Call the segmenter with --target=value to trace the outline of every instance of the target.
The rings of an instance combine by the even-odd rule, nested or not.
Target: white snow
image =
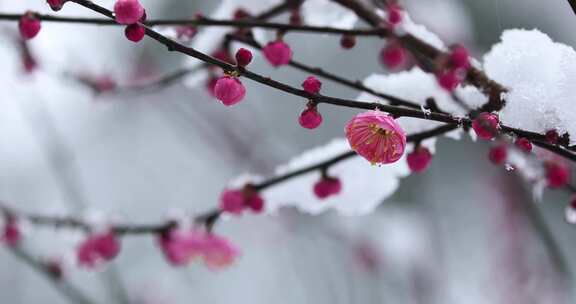
[[[576,92],[576,52],[570,47],[561,43],[554,42],[545,34],[537,30],[507,30],[502,35],[501,42],[495,45],[489,53],[484,56],[484,68],[488,76],[502,84],[510,90],[506,97],[506,106],[500,113],[501,121],[509,126],[542,133],[550,129],[556,128],[561,133],[567,132],[576,135],[576,108],[573,103]],[[571,144],[576,144],[576,136],[571,136]]]

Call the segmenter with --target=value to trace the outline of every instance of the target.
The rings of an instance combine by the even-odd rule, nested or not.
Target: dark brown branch
[[[417,110],[371,102],[356,101],[321,95],[314,95],[304,91],[245,69],[240,70],[235,66],[212,57],[189,47],[183,45],[162,35],[150,28],[145,26],[146,30],[146,35],[167,47],[169,51],[175,51],[195,58],[209,64],[217,66],[228,72],[239,73],[244,77],[265,85],[290,94],[301,97],[307,100],[312,100],[317,103],[323,103],[352,108],[368,110],[380,110],[389,113],[398,117],[409,117],[465,126],[469,126],[472,121],[468,118],[461,118],[442,113],[433,112],[429,113],[421,110]],[[87,0],[71,0],[71,1],[110,18],[114,18],[111,11],[92,2]],[[534,140],[530,132],[524,131],[502,126],[503,132],[522,136],[530,140]],[[536,136],[541,139],[543,135],[539,134]],[[350,0],[336,0],[339,1],[354,1]]]
[[[568,2],[570,5],[575,15],[576,13],[576,0],[568,0]]]
[[[362,81],[353,81],[329,72],[317,67],[312,67],[294,60],[291,60],[289,65],[295,68],[335,82],[353,89],[379,97],[390,102],[391,105],[399,105],[411,108],[418,109],[422,108],[419,104],[388,94],[378,92],[362,84]],[[229,34],[227,37],[232,40],[237,41],[261,50],[262,46],[253,39],[249,37]]]
[[[394,37],[397,39],[408,49],[412,52],[426,57],[430,61],[434,61],[442,56],[446,55],[440,50],[429,44],[410,34]],[[374,27],[379,28],[385,21],[378,15],[374,9],[368,7],[358,0],[331,0],[353,11],[363,20]],[[494,91],[501,92],[507,91],[505,87],[487,77],[484,72],[472,66],[468,71],[467,82],[477,87],[487,95]]]
[[[73,217],[65,216],[65,217],[41,215],[22,213],[3,205],[0,205],[0,210],[7,214],[17,217],[26,219],[33,224],[43,226],[50,226],[56,228],[67,228],[80,230],[89,233],[92,228],[90,224],[83,220]],[[261,191],[286,181],[314,171],[325,169],[349,158],[357,156],[354,151],[348,151],[327,160],[296,170],[280,175],[272,177],[262,182],[252,185],[255,189]],[[143,225],[129,224],[116,224],[111,226],[110,229],[119,235],[160,234],[168,230],[176,227],[177,223],[170,221],[164,223]],[[410,135],[406,138],[408,142],[418,142],[428,138],[435,137],[458,128],[458,125],[445,125],[426,131]],[[209,231],[212,227],[219,218],[221,214],[220,209],[214,209],[198,216],[194,219],[196,223],[205,225]]]
[[[285,32],[301,32],[343,35],[366,36],[384,37],[388,34],[386,30],[382,29],[353,29],[349,30],[324,26],[293,25],[284,23],[266,22],[259,19],[227,20],[218,20],[205,17],[193,19],[160,19],[148,20],[143,23],[149,26],[189,26],[200,27],[215,26],[241,28],[259,28],[271,30],[279,30]],[[108,26],[123,26],[110,19],[98,18],[72,17],[62,17],[45,14],[36,14],[37,18],[45,22],[53,22],[77,24]],[[21,18],[22,14],[0,14],[0,21],[17,21]]]

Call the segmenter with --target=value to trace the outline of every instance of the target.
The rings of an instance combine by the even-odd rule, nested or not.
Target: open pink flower
[[[199,257],[202,253],[205,236],[205,232],[195,229],[187,230],[187,231],[176,228],[161,234],[159,238],[159,245],[165,257],[172,265],[177,266],[185,265],[191,262],[195,258]]]
[[[285,43],[282,39],[268,43],[262,50],[265,57],[272,66],[277,67],[283,65],[285,65],[289,63],[292,57],[292,51],[289,45]]]
[[[205,263],[208,268],[212,270],[218,270],[228,266],[232,264],[240,254],[239,250],[234,245],[224,238],[213,234],[208,234],[204,240],[203,257]]]
[[[392,116],[379,111],[369,111],[357,115],[348,122],[345,128],[346,136],[351,147],[360,155],[369,161],[374,164],[384,164],[396,162],[403,155],[406,144],[406,136],[404,131]]]
[[[215,270],[228,266],[233,263],[239,254],[239,250],[225,238],[207,232],[196,227],[186,230],[175,228],[161,234],[159,238],[159,245],[166,259],[174,266],[182,266],[187,265],[195,259],[201,258],[208,268]]]
[[[140,4],[138,0],[117,0],[114,6],[115,20],[120,24],[124,24],[128,25],[136,23],[140,21],[145,14],[144,7]]]
[[[214,94],[223,104],[227,106],[231,106],[236,104],[242,100],[245,96],[246,90],[240,80],[234,77],[228,76],[223,76],[217,80],[214,86]]]

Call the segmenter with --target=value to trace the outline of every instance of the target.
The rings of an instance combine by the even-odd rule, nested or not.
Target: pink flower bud
[[[236,53],[235,58],[236,56],[236,61],[238,66],[243,67],[245,67],[252,61],[253,57],[252,52],[244,48],[240,48]]]
[[[67,0],[47,0],[47,2],[50,7],[53,11],[57,11],[61,10],[64,4]]]
[[[261,213],[264,209],[264,207],[265,203],[263,198],[257,193],[253,193],[247,198],[245,198],[245,203],[246,207],[250,208],[254,213]]]
[[[183,41],[188,42],[197,34],[198,30],[196,27],[188,25],[184,25],[176,27],[176,35],[177,39]]]
[[[489,152],[488,157],[491,162],[496,165],[500,165],[504,163],[506,161],[508,153],[507,152],[507,146],[504,144],[500,144],[490,148]]]
[[[570,180],[570,171],[569,167],[562,163],[554,161],[550,161],[545,164],[546,172],[546,177],[548,184],[549,188],[559,188],[565,186]]]
[[[145,28],[141,26],[138,24],[130,24],[132,25],[128,25],[125,29],[125,35],[127,39],[131,41],[136,43],[140,41],[144,38],[145,34]]]
[[[5,221],[1,237],[1,239],[6,245],[10,247],[14,247],[18,245],[21,239],[21,234],[19,226],[17,220],[12,216],[5,216]]]
[[[80,265],[86,267],[92,268],[103,262],[112,260],[120,253],[120,244],[112,230],[106,233],[91,235],[81,243],[77,250],[77,258]]]
[[[138,22],[142,19],[145,14],[144,7],[140,4],[138,0],[117,0],[114,6],[115,20],[120,24],[130,25]]]
[[[246,188],[240,190],[236,189],[228,189],[223,191],[220,198],[220,208],[222,211],[237,215],[241,214],[245,208],[251,209],[254,213],[258,213],[262,212],[265,204],[263,199],[258,192],[253,189],[249,187],[244,187]]]
[[[478,115],[472,122],[472,127],[478,137],[482,139],[487,140],[493,139],[497,135],[499,126],[499,120],[497,115],[487,112],[483,112]]]
[[[470,67],[470,63],[469,54],[468,50],[464,47],[460,45],[456,45],[458,46],[453,47],[450,54],[450,62],[451,66],[457,69],[462,69],[466,70]]]
[[[357,152],[358,154],[374,164],[382,164],[393,163],[400,159],[404,152],[406,144],[406,136],[404,131],[392,116],[379,111],[369,111],[357,115],[348,122],[345,128],[346,136],[351,148]]]
[[[246,90],[240,80],[234,77],[228,76],[224,76],[218,79],[214,87],[214,95],[226,106],[231,106],[236,104],[242,100],[245,96]]]
[[[220,201],[220,209],[225,212],[238,215],[241,214],[245,207],[244,195],[242,190],[226,190],[221,194]]]
[[[35,37],[39,32],[41,28],[41,22],[37,17],[35,13],[28,11],[20,18],[19,23],[19,29],[22,39],[29,40]]]
[[[64,275],[62,264],[60,260],[52,259],[45,263],[45,267],[48,273],[54,278],[58,280],[62,279]]]
[[[315,184],[313,189],[315,194],[317,198],[321,199],[325,199],[331,196],[339,194],[341,191],[342,187],[340,179],[331,177],[327,177],[321,179]]]
[[[300,114],[299,121],[300,125],[305,128],[310,129],[314,129],[316,128],[322,123],[323,119],[321,114],[317,111],[317,107],[315,106],[309,106]]]
[[[438,83],[440,87],[449,92],[453,92],[458,86],[461,82],[461,78],[457,71],[455,70],[444,70],[436,73],[436,78]]]
[[[393,42],[387,44],[380,52],[380,62],[387,68],[391,70],[395,70],[403,66],[406,61],[407,54],[405,50],[399,43]]]
[[[532,151],[532,145],[530,141],[528,139],[524,138],[518,138],[515,142],[515,146],[521,150],[528,153]]]
[[[430,165],[432,159],[432,155],[428,148],[422,146],[418,147],[412,152],[408,154],[406,159],[409,167],[411,171],[417,173],[425,171]]]
[[[387,19],[389,23],[393,28],[402,22],[402,9],[399,5],[395,4],[391,4],[388,6],[387,15]]]
[[[229,64],[235,64],[234,59],[232,58],[230,53],[225,49],[219,49],[212,53],[212,57],[213,57],[221,61],[225,62]]]
[[[293,11],[292,9],[289,19],[289,24],[294,25],[302,25],[302,19],[300,11],[300,9],[294,9]]]
[[[239,20],[246,19],[251,17],[251,15],[248,11],[243,8],[240,7],[235,10],[233,17],[234,20]]]
[[[277,67],[283,65],[285,65],[289,63],[292,57],[292,51],[288,44],[281,40],[276,40],[278,41],[269,42],[262,50],[265,57],[269,62],[272,66]]]
[[[33,72],[37,69],[38,65],[37,61],[36,60],[32,55],[29,50],[28,47],[24,46],[23,50],[22,50],[20,55],[21,63],[25,73],[29,73],[28,74]]]
[[[340,44],[342,48],[348,50],[348,49],[352,49],[356,44],[356,37],[352,35],[346,35],[346,34],[341,37]]]
[[[308,76],[302,84],[302,88],[307,92],[311,94],[318,94],[320,91],[322,84],[317,78],[313,76]]]

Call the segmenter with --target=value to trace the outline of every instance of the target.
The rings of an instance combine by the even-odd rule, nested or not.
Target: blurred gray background
[[[488,164],[486,144],[440,139],[430,171],[404,179],[399,191],[369,216],[344,217],[331,213],[313,217],[287,208],[274,216],[248,216],[219,223],[215,229],[242,247],[242,257],[233,267],[215,274],[196,264],[180,270],[167,265],[150,237],[125,238],[121,255],[105,270],[94,273],[67,267],[65,276],[99,303],[396,303],[400,304],[423,303],[574,303],[575,229],[564,221],[563,210],[570,197],[561,193],[546,192],[541,202],[533,202],[531,190],[513,174]],[[180,83],[158,92],[95,96],[73,81],[47,75],[66,71],[108,73],[123,82],[137,74],[170,72],[185,62],[184,56],[170,53],[150,40],[138,45],[126,42],[118,28],[45,24],[46,33],[31,45],[45,71],[26,78],[18,71],[15,47],[6,38],[0,39],[2,70],[3,93],[0,117],[0,199],[22,210],[62,214],[115,214],[121,219],[137,222],[154,222],[180,210],[199,212],[215,207],[218,195],[228,180],[247,171],[270,176],[274,167],[311,148],[343,135],[343,126],[355,111],[322,106],[325,123],[315,132],[302,129],[296,121],[303,104],[291,101],[292,97],[247,81],[248,100],[229,111],[213,101],[202,88],[193,90]],[[403,2],[415,21],[426,25],[448,42],[461,42],[472,49],[478,60],[497,41],[502,30],[509,28],[538,28],[556,40],[574,46],[576,19],[566,0],[407,0]],[[362,37],[353,51],[340,50],[338,37],[295,33],[286,35],[298,60],[359,80],[373,73],[385,73],[376,60],[383,41]],[[0,303],[68,303],[46,280],[0,248]],[[78,236],[67,232],[28,227],[27,249],[43,257],[62,256],[68,260]],[[209,13],[219,1],[143,1],[152,18],[186,18],[198,11]],[[291,84],[298,84],[306,75],[290,68],[274,70],[258,57],[252,69]],[[42,1],[0,1],[2,12],[21,12],[28,8],[49,12]],[[326,81],[322,90],[343,98],[355,98],[359,93]],[[61,14],[91,16],[87,11],[67,6]],[[2,22],[3,33],[11,31],[15,25]]]

